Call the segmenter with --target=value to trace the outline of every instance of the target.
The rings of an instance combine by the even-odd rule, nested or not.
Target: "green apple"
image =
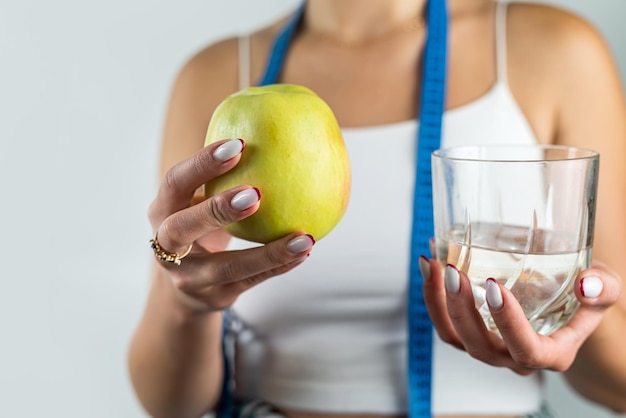
[[[318,240],[325,236],[337,225],[344,213],[349,200],[351,181],[349,160],[341,132],[332,110],[322,99],[309,89],[302,86],[286,84],[276,84],[260,87],[251,87],[228,96],[214,111],[206,135],[205,146],[219,140],[241,138],[245,141],[245,148],[240,161],[235,168],[205,184],[205,193],[210,196],[239,185],[246,184],[259,188],[262,197],[259,210],[249,217],[227,226],[226,230],[233,236],[260,243],[266,243],[296,231],[305,231]]]

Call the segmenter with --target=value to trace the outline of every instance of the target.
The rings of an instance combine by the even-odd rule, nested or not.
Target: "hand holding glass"
[[[519,302],[532,326],[540,334],[548,335],[567,323],[579,305],[572,287],[578,273],[590,265],[593,239],[599,156],[595,151],[562,146],[522,145],[495,145],[450,148],[434,151],[432,158],[433,198],[437,260],[443,265],[452,264],[467,274],[471,282],[476,305],[488,328],[497,333],[486,302],[485,279],[493,278],[510,290]]]

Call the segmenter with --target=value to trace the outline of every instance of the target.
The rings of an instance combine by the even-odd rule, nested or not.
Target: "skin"
[[[512,92],[540,143],[552,143],[592,148],[602,153],[593,266],[578,277],[599,276],[604,286],[598,298],[586,299],[575,285],[582,307],[568,326],[549,337],[539,336],[531,330],[517,303],[505,288],[500,287],[502,306],[490,308],[503,336],[501,340],[486,332],[476,312],[467,276],[459,274],[459,293],[446,291],[443,271],[434,260],[424,257],[425,299],[436,330],[442,339],[484,362],[526,375],[539,369],[560,370],[578,393],[615,411],[626,412],[626,359],[621,349],[626,343],[626,293],[621,291],[626,273],[626,221],[626,106],[618,73],[605,42],[591,26],[577,17],[546,6],[513,3],[509,8],[507,25],[508,81]],[[228,39],[202,50],[184,65],[173,88],[164,130],[161,166],[163,179],[148,216],[163,248],[180,254],[193,242],[192,252],[179,267],[155,261],[153,281],[144,312],[129,350],[129,370],[138,398],[153,417],[198,417],[215,406],[221,383],[221,309],[231,305],[240,293],[267,279],[289,271],[305,261],[311,248],[296,254],[287,251],[286,242],[307,232],[302,230],[267,245],[242,252],[223,252],[229,238],[221,227],[255,213],[263,199],[240,212],[228,204],[237,192],[255,185],[245,185],[205,200],[201,196],[201,184],[237,165],[239,155],[222,163],[211,155],[220,143],[203,149],[204,137],[213,109],[228,95],[238,89],[237,39]],[[408,17],[423,14],[424,0],[319,0],[309,3],[302,32],[293,44],[280,81],[309,86],[330,105],[342,127],[390,124],[414,118],[420,86],[416,77],[425,31],[389,32]],[[493,22],[495,6],[490,0],[451,0],[450,58],[447,109],[459,107],[482,96],[496,81]],[[282,21],[251,35],[251,83],[260,77],[273,38]],[[299,411],[282,411],[291,418],[347,417],[343,415],[312,414]],[[345,46],[348,41],[359,46]]]

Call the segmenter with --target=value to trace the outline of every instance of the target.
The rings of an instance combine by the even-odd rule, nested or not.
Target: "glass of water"
[[[489,329],[498,333],[486,301],[486,279],[492,278],[508,288],[518,300],[533,328],[540,334],[548,335],[567,323],[579,305],[572,288],[577,274],[590,265],[594,230],[594,221],[599,162],[599,154],[591,150],[553,145],[495,145],[458,147],[436,150],[432,156],[433,201],[436,245],[436,257],[441,265],[452,264],[467,274],[470,280],[477,308]]]

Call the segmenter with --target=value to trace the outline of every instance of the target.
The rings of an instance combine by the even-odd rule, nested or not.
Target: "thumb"
[[[599,262],[593,262],[591,267],[581,272],[578,276],[575,286],[576,295],[581,304],[588,306],[602,307],[605,308],[614,304],[619,298],[622,285],[619,275],[604,264]]]

